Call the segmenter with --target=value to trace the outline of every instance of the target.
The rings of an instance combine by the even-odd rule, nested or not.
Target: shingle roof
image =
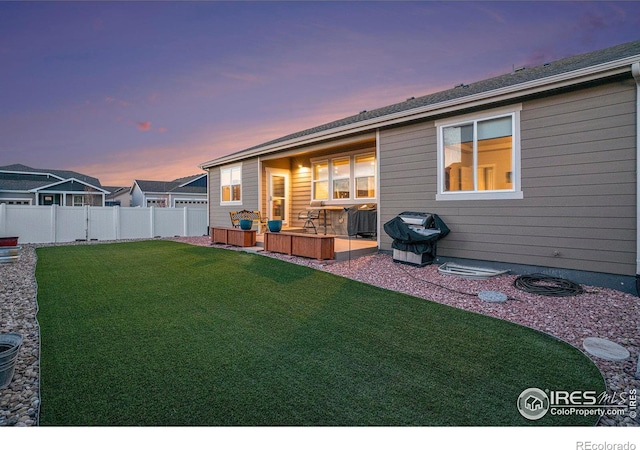
[[[184,184],[203,176],[202,174],[199,174],[181,178],[171,181],[134,180],[143,192],[164,193],[206,193],[206,187],[194,186],[181,186]]]
[[[634,56],[640,54],[640,40],[604,49],[566,58],[553,62],[531,68],[527,68],[466,85],[460,85],[447,90],[407,100],[402,102],[354,115],[284,136],[275,139],[231,154],[226,156],[240,155],[266,147],[337,128],[391,115],[398,113],[458,99],[473,95],[492,91],[554,76]]]
[[[4,190],[25,191],[48,185],[63,180],[73,178],[99,188],[103,188],[97,178],[85,175],[74,171],[51,169],[40,169],[34,168],[20,164],[11,164],[13,165],[0,166],[0,188]],[[59,178],[50,177],[49,174]],[[18,172],[14,174],[6,172]]]

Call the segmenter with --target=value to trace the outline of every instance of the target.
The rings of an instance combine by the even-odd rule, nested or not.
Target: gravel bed
[[[23,342],[16,362],[14,375],[8,387],[0,390],[0,426],[32,426],[38,424],[39,406],[40,402],[39,391],[39,328],[36,317],[37,313],[35,270],[36,260],[35,247],[22,245],[21,254],[17,262],[0,263],[0,333],[18,332],[23,335]]]
[[[606,382],[609,395],[614,396],[640,389],[640,381],[634,377],[640,348],[640,326],[637,319],[640,315],[640,299],[632,295],[609,289],[585,286],[586,293],[572,297],[546,297],[520,291],[513,286],[514,275],[506,275],[486,280],[474,280],[439,274],[436,264],[421,268],[392,262],[391,255],[377,254],[362,257],[349,262],[319,261],[261,251],[263,255],[322,270],[341,276],[459,308],[506,320],[536,329],[566,341],[584,352],[582,344],[585,338],[592,336],[607,339],[622,345],[630,352],[630,358],[621,362],[609,361],[588,355],[600,369]],[[16,262],[0,264],[0,332],[18,332],[25,336],[12,382],[7,388],[0,390],[0,426],[38,426],[39,404],[39,327],[37,321],[37,287],[35,279],[36,254],[34,245],[23,245],[20,258]],[[625,416],[602,416],[598,426],[639,426],[640,420]],[[476,295],[482,291],[500,291],[510,298],[506,303],[483,302]],[[171,239],[196,245],[211,246],[209,237]],[[228,246],[214,245],[223,248],[234,248]]]

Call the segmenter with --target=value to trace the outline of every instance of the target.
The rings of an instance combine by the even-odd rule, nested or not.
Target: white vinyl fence
[[[82,207],[62,206],[36,206],[0,204],[0,237],[19,237],[19,243],[48,243],[71,242],[78,240],[110,240],[186,236],[201,236],[207,234],[207,208],[162,208],[154,207],[142,208],[100,207],[86,206]]]

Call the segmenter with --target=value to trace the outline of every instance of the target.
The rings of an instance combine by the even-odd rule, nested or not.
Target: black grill
[[[437,241],[449,234],[450,230],[441,218],[437,214],[418,212],[403,212],[388,222],[384,224],[384,230],[393,240],[392,244],[394,261],[409,264],[423,266],[432,263],[436,257]]]

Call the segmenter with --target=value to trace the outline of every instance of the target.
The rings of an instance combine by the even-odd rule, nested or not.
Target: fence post
[[[155,208],[156,207],[152,206],[150,208],[149,206],[150,216],[150,229],[149,227],[150,233],[150,238],[154,238],[155,228],[154,230]]]
[[[114,206],[113,209],[113,219],[114,231],[115,239],[118,240],[120,239],[120,206]]]
[[[84,207],[85,211],[84,217],[85,223],[85,240],[88,241],[90,240],[90,229],[89,231],[90,225],[90,209],[89,211],[90,206],[89,205],[85,205]]]
[[[189,232],[188,224],[189,226],[188,217],[188,208],[185,206],[183,209],[183,236],[186,237],[188,236],[188,230]]]
[[[6,230],[6,203],[0,203],[0,236],[6,236]]]
[[[54,204],[50,206],[51,210],[50,218],[51,222],[50,227],[51,225],[51,242],[56,243],[57,243],[57,211],[58,205]]]

